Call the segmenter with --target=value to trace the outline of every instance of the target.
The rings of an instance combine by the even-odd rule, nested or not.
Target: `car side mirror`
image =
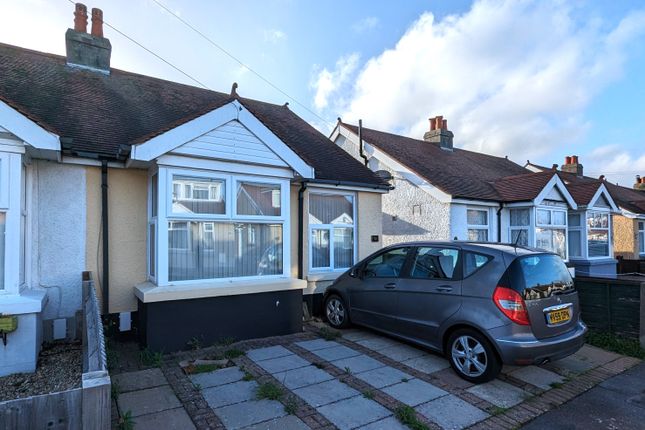
[[[352,267],[349,272],[349,276],[353,278],[359,278],[360,276],[360,272],[359,268],[355,267]]]

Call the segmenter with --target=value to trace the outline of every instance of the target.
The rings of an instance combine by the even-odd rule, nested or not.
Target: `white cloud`
[[[380,21],[379,18],[372,16],[361,19],[352,25],[352,30],[356,33],[363,33],[373,29],[378,26]]]
[[[634,184],[636,175],[645,176],[645,153],[636,154],[631,153],[620,145],[616,144],[600,146],[587,154],[584,160],[579,161],[583,163],[585,175],[597,177],[604,173],[608,181],[625,186],[630,187]],[[640,148],[644,147],[641,144]]]
[[[326,67],[316,73],[316,76],[311,84],[312,88],[316,90],[314,98],[314,104],[316,108],[320,110],[324,109],[328,106],[331,95],[339,95],[339,90],[343,88],[358,66],[358,62],[360,57],[358,53],[354,53],[341,57],[336,63],[334,70],[330,72]],[[341,96],[337,101],[342,99]]]
[[[645,28],[645,12],[639,11],[627,15],[617,26],[610,28],[602,21],[581,16],[581,11],[565,1],[502,1],[484,0],[476,2],[464,15],[450,15],[437,22],[432,13],[424,13],[409,28],[394,47],[369,60],[351,79],[355,82],[352,90],[343,92],[347,95],[331,103],[329,98],[336,88],[333,73],[324,69],[319,76],[315,103],[317,107],[341,112],[343,119],[353,121],[363,117],[366,126],[397,132],[415,137],[422,136],[428,127],[428,118],[440,114],[449,119],[449,126],[455,133],[455,144],[465,148],[514,157],[518,160],[535,159],[567,144],[580,143],[590,125],[583,114],[595,95],[621,76],[630,46],[636,38],[642,36]]]
[[[277,43],[281,41],[286,40],[287,36],[287,34],[281,30],[273,29],[271,30],[265,30],[264,33],[264,41],[267,42],[273,43]]]

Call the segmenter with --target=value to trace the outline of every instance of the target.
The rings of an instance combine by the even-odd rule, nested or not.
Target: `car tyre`
[[[471,329],[459,329],[450,335],[447,343],[446,354],[452,368],[460,377],[470,382],[478,384],[489,381],[497,377],[501,370],[502,364],[489,340],[478,331]]]
[[[324,314],[328,322],[333,328],[340,329],[347,328],[350,324],[348,311],[344,301],[338,294],[331,294],[326,298],[324,306]]]

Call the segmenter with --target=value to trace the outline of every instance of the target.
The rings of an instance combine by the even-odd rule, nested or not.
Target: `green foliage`
[[[325,365],[323,363],[319,362],[313,362],[312,364],[319,369],[324,369],[325,367]]]
[[[193,374],[206,373],[211,372],[217,370],[221,368],[222,367],[216,364],[200,364],[198,365],[194,365],[190,367],[188,373]]]
[[[295,415],[296,412],[298,408],[298,404],[296,400],[293,396],[290,396],[285,400],[284,405],[284,409],[287,414],[291,415]]]
[[[228,359],[233,359],[245,355],[245,352],[239,349],[233,348],[229,349],[224,352],[224,357]]]
[[[405,378],[401,378],[401,382],[405,383],[409,382],[409,379],[404,377]]]
[[[136,422],[135,422],[133,418],[132,413],[129,409],[119,418],[118,427],[119,430],[134,430]]]
[[[111,343],[108,338],[105,338],[105,345],[106,359],[107,363],[106,363],[108,370],[113,371],[118,365],[118,356],[115,351],[112,347]]]
[[[330,329],[331,328],[323,327],[320,330],[320,334],[325,340],[330,341],[334,340],[341,337],[342,335],[339,331]]]
[[[193,337],[187,342],[187,346],[193,350],[197,350],[201,349],[201,341],[197,336]]]
[[[345,367],[344,370],[346,374],[351,375],[352,373],[351,368],[349,367]]]
[[[120,393],[120,389],[119,385],[116,381],[112,380],[114,381],[111,384],[111,398],[115,401],[117,401]]]
[[[587,335],[587,342],[592,345],[606,350],[629,356],[635,357],[641,359],[645,359],[645,350],[640,345],[638,340],[621,337],[611,333],[590,330]]]
[[[199,391],[203,390],[202,389],[202,385],[198,383],[194,384],[195,389]]]
[[[216,342],[215,346],[223,346],[227,347],[235,343],[235,338],[231,337],[225,337],[223,338],[222,338]]]
[[[368,398],[366,399],[372,400],[374,397],[374,393],[371,391],[367,390],[362,393],[363,397]]]
[[[400,407],[395,410],[395,416],[399,421],[413,430],[430,430],[427,426],[418,419],[416,413],[412,407],[406,405]]]
[[[153,352],[146,348],[140,352],[139,357],[140,363],[142,366],[161,367],[163,355],[161,352]]]
[[[488,410],[492,416],[496,416],[502,414],[507,411],[507,408],[501,407],[494,405]]]
[[[242,380],[245,381],[251,381],[255,379],[255,378],[252,374],[247,371],[245,371]]]
[[[271,382],[266,383],[262,384],[257,388],[256,395],[257,399],[279,400],[283,394],[283,390],[277,385]]]

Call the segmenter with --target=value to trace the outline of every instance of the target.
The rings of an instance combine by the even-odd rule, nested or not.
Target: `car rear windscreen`
[[[551,254],[536,254],[516,258],[509,268],[509,282],[511,287],[524,295],[525,299],[535,299],[543,297],[547,297],[554,293],[561,293],[573,289],[573,280],[569,271],[563,261],[559,256]]]

